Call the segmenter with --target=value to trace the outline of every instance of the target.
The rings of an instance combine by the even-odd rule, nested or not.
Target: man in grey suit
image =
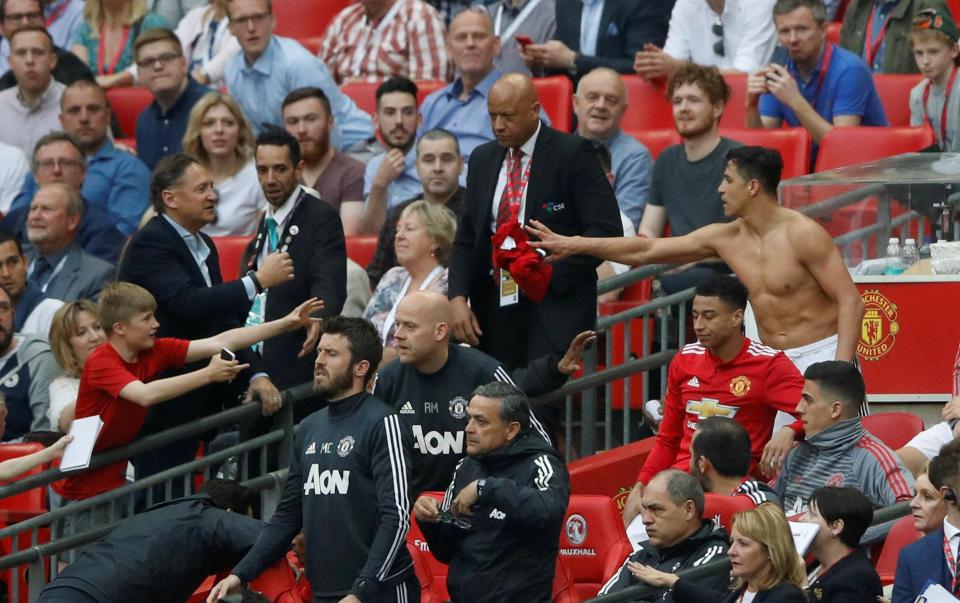
[[[83,212],[83,202],[78,192],[63,183],[51,183],[41,187],[32,200],[27,220],[27,235],[35,250],[31,260],[28,279],[49,297],[67,302],[82,298],[97,299],[103,287],[115,278],[116,268],[111,264],[84,251],[76,241],[78,231]]]

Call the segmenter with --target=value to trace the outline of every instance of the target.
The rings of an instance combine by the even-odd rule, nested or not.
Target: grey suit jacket
[[[48,283],[45,293],[47,297],[61,300],[67,302],[85,298],[95,301],[104,287],[115,279],[117,270],[114,265],[86,252],[79,245],[73,244],[65,257],[63,265]]]

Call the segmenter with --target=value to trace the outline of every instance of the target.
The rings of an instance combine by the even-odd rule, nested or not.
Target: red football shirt
[[[96,452],[126,445],[133,441],[141,430],[148,408],[119,397],[121,389],[134,381],[149,382],[162,371],[181,366],[185,363],[189,340],[162,338],[155,340],[153,348],[140,352],[137,362],[131,364],[124,361],[111,344],[105,343],[93,351],[87,359],[81,378],[76,405],[76,418],[99,415],[104,423],[94,448]],[[127,461],[125,460],[73,477],[69,477],[54,484],[54,489],[65,498],[74,500],[88,498],[124,485]]]
[[[638,481],[646,483],[660,471],[672,467],[690,472],[689,444],[698,420],[712,416],[730,417],[745,427],[751,439],[751,472],[759,461],[764,447],[770,438],[778,410],[795,416],[805,380],[790,360],[781,352],[745,338],[740,354],[728,362],[724,362],[698,343],[688,344],[672,359],[668,373],[668,390],[664,402],[664,414],[654,446],[638,476]]]

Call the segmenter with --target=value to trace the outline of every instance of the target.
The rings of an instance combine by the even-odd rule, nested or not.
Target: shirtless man
[[[575,254],[585,254],[634,266],[655,263],[685,263],[718,258],[726,262],[748,289],[762,343],[785,352],[801,373],[812,363],[824,360],[853,361],[863,313],[863,303],[836,247],[827,232],[814,221],[793,210],[780,207],[775,196],[782,169],[782,161],[777,151],[759,147],[742,147],[729,150],[723,180],[719,187],[725,215],[735,219],[731,222],[707,225],[685,236],[654,239],[569,237],[558,235],[533,219],[527,230],[541,241],[530,244],[548,251],[555,260]],[[792,443],[793,431],[783,428],[764,451],[761,467],[765,472],[779,466]]]

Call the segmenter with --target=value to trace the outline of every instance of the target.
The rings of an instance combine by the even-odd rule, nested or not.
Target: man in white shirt
[[[0,92],[0,122],[3,126],[0,130],[0,141],[18,148],[26,155],[32,154],[35,143],[45,134],[60,129],[59,105],[65,86],[53,79],[52,72],[57,63],[57,57],[54,52],[52,38],[42,26],[28,25],[16,31],[10,38],[11,49],[10,66],[17,79],[17,86]]]
[[[5,214],[9,211],[13,201],[22,188],[26,175],[31,171],[24,152],[8,144],[0,143],[0,213]]]
[[[677,0],[672,13],[666,43],[662,49],[648,43],[636,56],[633,69],[645,79],[668,77],[682,64],[686,62],[718,67],[722,71],[750,73],[769,62],[777,40],[772,14],[774,0]]]

